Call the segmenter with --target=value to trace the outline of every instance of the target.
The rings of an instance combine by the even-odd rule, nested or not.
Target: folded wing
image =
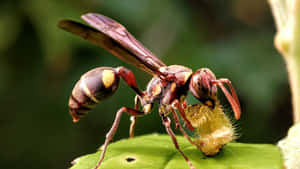
[[[82,15],[82,19],[92,26],[93,28],[77,22],[69,20],[63,20],[59,22],[59,27],[67,31],[82,37],[83,38],[96,45],[102,47],[110,52],[126,63],[133,65],[144,71],[153,75],[156,74],[160,75],[162,74],[158,69],[166,65],[161,61],[130,34],[126,29],[126,28],[117,22],[105,16],[99,14],[89,13],[88,14]]]

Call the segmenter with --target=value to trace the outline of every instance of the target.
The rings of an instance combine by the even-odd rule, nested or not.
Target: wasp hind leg
[[[134,74],[128,69],[124,67],[120,66],[121,67],[117,67],[116,70],[117,74],[131,87],[137,94],[135,98],[135,110],[137,111],[139,110],[140,100],[141,97],[144,96],[144,93],[138,88]],[[136,116],[132,116],[130,117],[131,123],[129,131],[129,138],[133,138],[134,134],[134,127],[136,123]]]
[[[106,151],[107,147],[109,143],[112,139],[114,135],[118,128],[121,117],[124,112],[125,112],[132,116],[140,116],[144,115],[144,112],[138,111],[134,109],[126,107],[122,107],[117,111],[115,119],[111,128],[107,134],[106,135],[105,143],[104,143],[102,147],[102,151],[99,159],[97,163],[97,164],[94,169],[98,169],[100,166],[104,158]]]

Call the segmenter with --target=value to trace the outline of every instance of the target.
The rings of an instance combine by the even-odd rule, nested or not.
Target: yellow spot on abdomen
[[[104,70],[102,74],[102,81],[105,87],[106,88],[107,88],[111,87],[115,79],[115,75],[113,71],[111,70]]]
[[[83,78],[80,84],[81,89],[82,88],[84,93],[91,99],[95,102],[97,103],[100,101],[94,96],[93,95],[88,88],[86,84],[84,79]]]

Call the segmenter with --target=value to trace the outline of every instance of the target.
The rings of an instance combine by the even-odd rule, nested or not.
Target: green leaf
[[[142,169],[189,169],[188,165],[180,154],[175,148],[169,136],[165,135],[152,134],[150,135],[141,136],[131,139],[124,139],[109,145],[107,151],[105,158],[100,168],[103,169],[127,169],[131,168]],[[184,138],[180,136],[177,136],[178,141],[181,148],[197,169],[266,169],[278,169],[283,168],[281,156],[279,149],[275,145],[265,144],[254,144],[234,143],[230,143],[224,147],[218,155],[213,157],[206,157],[197,149],[193,146]],[[101,152],[87,155],[78,158],[73,161],[74,166],[70,169],[92,169],[96,164]]]

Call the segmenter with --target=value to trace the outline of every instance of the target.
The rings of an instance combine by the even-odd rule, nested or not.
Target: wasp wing
[[[64,20],[59,22],[59,27],[74,34],[78,35],[96,45],[102,47],[107,50],[120,59],[129,64],[131,64],[150,74],[162,74],[158,69],[166,65],[162,62],[131,35],[126,29],[126,28],[117,22],[109,18],[102,15],[98,14],[89,13],[82,16],[82,19],[92,26],[93,28],[77,22],[69,20]]]

